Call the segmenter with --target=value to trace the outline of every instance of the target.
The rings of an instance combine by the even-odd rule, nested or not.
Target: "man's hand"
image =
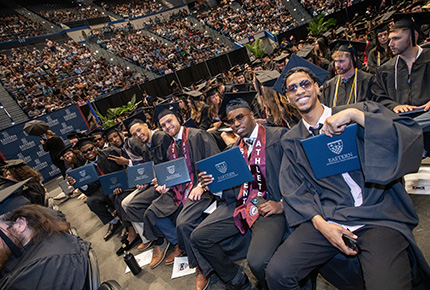
[[[358,124],[364,128],[364,112],[357,109],[350,108],[343,110],[338,113],[327,118],[321,130],[322,133],[330,137],[341,134],[345,129],[348,124],[354,122]]]
[[[315,215],[312,219],[313,224],[316,229],[321,232],[324,236],[333,246],[341,251],[347,255],[351,256],[355,256],[358,252],[353,250],[346,246],[342,238],[342,235],[345,234],[355,239],[359,238],[354,234],[348,230],[336,224],[326,222],[320,215]]]
[[[156,184],[156,188],[155,188],[158,193],[163,194],[164,194],[168,192],[170,188],[167,188],[166,185],[161,186],[157,185]]]
[[[158,183],[157,178],[153,178],[155,179],[152,179],[151,183],[156,187],[158,186]]]
[[[397,114],[397,113],[401,113],[408,112],[422,108],[426,107],[424,106],[428,106],[430,107],[429,103],[428,103],[423,106],[420,107],[408,105],[399,105],[395,107],[394,107],[393,111]],[[427,109],[428,111],[428,108]]]
[[[283,213],[283,209],[284,210],[282,202],[278,202],[270,200],[266,202],[259,207],[259,212],[263,217],[267,217],[273,214],[279,214]]]
[[[417,109],[424,109],[424,111],[428,111],[430,108],[430,101],[425,104],[421,106],[417,107]]]
[[[213,182],[214,180],[213,176],[209,174],[206,173],[208,172],[203,171],[198,174],[199,182],[202,188],[206,189],[208,190],[207,186]]]
[[[195,200],[200,200],[203,193],[204,193],[204,189],[202,187],[198,186],[195,186],[191,191],[188,197],[189,199],[194,201]]]
[[[73,186],[76,182],[76,181],[73,177],[69,176],[67,176],[67,180],[69,184],[69,185]]]
[[[113,193],[114,195],[118,195],[118,194],[122,193],[122,189],[118,188],[117,188],[115,189],[114,189]]]
[[[109,154],[108,159],[113,161],[117,163],[118,165],[127,166],[129,165],[129,160],[121,156],[110,155]]]

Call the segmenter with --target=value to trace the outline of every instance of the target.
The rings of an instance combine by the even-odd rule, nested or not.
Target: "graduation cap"
[[[346,31],[346,28],[345,27],[341,27],[336,30],[336,35],[339,35],[345,31]]]
[[[273,87],[277,79],[279,78],[280,74],[278,71],[264,70],[265,71],[260,71],[256,72],[256,77],[258,81],[262,86],[269,87]]]
[[[67,146],[61,150],[58,154],[58,157],[61,157],[68,152],[71,151],[73,152],[73,146],[69,145],[70,146]]]
[[[233,76],[237,77],[244,74],[245,71],[241,69],[239,70],[238,70],[235,72],[234,72]]]
[[[86,137],[86,134],[82,132],[79,132],[73,131],[67,135],[67,139],[73,139],[77,138],[77,139],[81,138]]]
[[[135,124],[141,124],[146,123],[146,119],[145,112],[143,108],[138,108],[130,117],[123,121],[123,123],[127,130],[129,131],[131,127]]]
[[[98,128],[94,130],[89,133],[89,136],[99,135],[103,135],[104,130],[100,128]]]
[[[177,102],[175,103],[162,104],[155,106],[154,111],[154,115],[153,119],[154,121],[159,122],[160,119],[167,115],[172,114],[176,116],[176,113],[179,107],[179,103]]]
[[[305,45],[301,50],[297,52],[297,56],[301,57],[305,59],[307,59],[312,56],[315,46],[311,45]]]
[[[12,195],[21,188],[24,184],[28,182],[31,178],[29,178],[23,181],[19,182],[2,177],[0,177],[0,216],[6,213],[16,209],[22,206],[30,204],[29,200],[24,197],[20,195]]]
[[[285,75],[286,75],[288,71],[296,67],[304,67],[309,69],[315,74],[318,79],[318,83],[320,86],[323,85],[327,77],[328,73],[327,71],[294,54],[293,54],[289,60],[286,66],[280,75],[273,87],[274,90],[281,94],[285,94],[284,93],[282,89]]]
[[[10,168],[19,167],[27,164],[25,162],[23,159],[10,159],[12,160],[7,160],[7,164],[3,165],[2,168],[4,170]]]
[[[392,11],[385,13],[380,20],[383,22],[388,21],[390,18],[391,20],[391,18],[395,12],[396,11]]]
[[[254,60],[251,64],[251,66],[252,68],[261,67],[263,66],[263,62],[261,60],[257,59],[258,60]]]
[[[329,46],[332,51],[339,51],[348,52],[355,55],[355,52],[359,51],[360,52],[364,52],[367,44],[365,42],[349,41],[344,39],[340,39],[330,43]]]
[[[88,144],[94,144],[93,141],[94,138],[92,137],[86,137],[79,139],[75,146],[73,147],[76,148],[80,149],[84,146]]]
[[[225,116],[227,115],[229,111],[240,108],[249,108],[251,111],[252,103],[252,102],[254,98],[257,93],[256,91],[249,91],[245,92],[227,93],[226,93],[221,104],[220,108],[217,115],[221,115]]]
[[[186,92],[187,96],[192,99],[196,101],[200,101],[203,94],[201,93],[203,92],[193,90],[193,91]]]
[[[383,22],[379,24],[372,29],[376,34],[378,34],[385,31],[389,31],[389,26],[388,28],[389,21],[384,21],[386,22]]]
[[[322,34],[322,35],[327,38],[330,37],[331,33],[331,31],[328,31]]]
[[[107,128],[104,130],[103,135],[106,139],[107,140],[109,135],[115,132],[119,132],[119,125],[121,124],[116,124],[112,126]]]
[[[393,15],[394,25],[392,25],[391,30],[400,29],[410,29],[411,31],[411,36],[413,45],[417,44],[416,43],[414,30],[420,33],[421,33],[421,31],[420,26],[424,24],[430,24],[430,12],[419,12],[415,13],[401,13],[395,14]]]
[[[364,27],[364,28],[357,29],[355,32],[356,35],[363,35],[367,34],[367,28]]]
[[[208,98],[218,93],[219,86],[215,86],[210,88],[205,92],[207,98]]]
[[[274,58],[274,61],[278,63],[283,62],[288,56],[288,54],[286,53],[282,53],[282,54]]]

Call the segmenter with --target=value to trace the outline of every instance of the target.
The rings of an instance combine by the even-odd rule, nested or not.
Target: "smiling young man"
[[[299,283],[313,271],[325,264],[340,252],[348,256],[357,256],[360,262],[366,289],[411,289],[412,283],[411,266],[408,253],[414,256],[412,266],[418,266],[418,275],[423,283],[429,283],[430,270],[413,237],[412,229],[419,222],[414,207],[401,182],[404,175],[417,170],[420,164],[422,145],[421,129],[411,118],[400,118],[379,104],[368,102],[330,109],[319,102],[317,78],[308,68],[297,67],[288,71],[284,79],[284,90],[290,102],[300,113],[302,120],[282,138],[283,156],[279,179],[288,224],[296,229],[278,249],[269,264],[266,272],[269,289],[300,289]],[[321,133],[330,137],[342,133],[348,124],[358,123],[356,140],[361,169],[318,179],[317,180],[301,145],[302,140]],[[358,248],[354,249],[347,246],[342,238],[343,233],[356,240]]]
[[[335,107],[341,105],[352,104],[372,98],[371,89],[373,81],[373,76],[357,68],[357,58],[356,49],[351,42],[348,42],[340,40],[339,43],[332,56],[337,75],[328,81],[327,82],[322,91],[321,102],[322,103],[330,107]],[[354,42],[355,47],[362,49],[363,44]]]
[[[257,278],[261,286],[267,289],[265,274],[266,267],[283,238],[287,228],[279,187],[277,171],[279,172],[282,153],[280,142],[282,136],[286,133],[287,129],[278,127],[264,127],[256,122],[250,105],[255,96],[255,92],[226,94],[221,110],[227,114],[227,123],[239,137],[237,144],[249,166],[255,181],[236,187],[234,191],[223,191],[223,200],[218,207],[192,234],[192,242],[203,256],[207,259],[217,274],[226,285],[226,289],[249,289],[251,285],[245,273],[235,264],[220,243],[237,235],[245,235],[249,229],[252,235],[249,249],[243,249],[247,254],[247,262],[253,273]],[[207,186],[211,181],[211,176],[201,174],[202,186]],[[258,197],[262,199],[261,206],[256,206],[251,202]]]

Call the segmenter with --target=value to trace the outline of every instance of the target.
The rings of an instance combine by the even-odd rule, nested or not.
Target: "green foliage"
[[[265,50],[261,43],[261,39],[257,39],[251,44],[245,44],[246,46],[251,52],[255,57],[255,58],[260,59],[264,56]]]
[[[331,27],[336,25],[336,19],[332,18],[331,18],[326,21],[324,21],[325,17],[325,13],[322,13],[317,16],[316,16],[314,20],[308,22],[308,30],[311,31],[314,36],[319,36],[323,34],[325,32]]]
[[[138,105],[142,102],[140,101],[136,103],[136,95],[134,94],[131,99],[127,104],[120,107],[113,108],[109,108],[107,111],[106,117],[101,114],[98,112],[96,112],[98,117],[101,119],[103,127],[107,128],[116,124],[115,120],[116,118],[120,118],[123,114],[128,112],[132,112],[137,109]]]

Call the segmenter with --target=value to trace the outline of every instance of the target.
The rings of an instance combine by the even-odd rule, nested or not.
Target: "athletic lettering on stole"
[[[236,226],[240,231],[243,234],[252,226],[259,216],[258,208],[250,202],[255,197],[260,196],[266,199],[267,194],[266,179],[266,160],[265,156],[266,136],[266,130],[262,125],[258,124],[258,134],[256,139],[250,156],[248,161],[248,148],[242,137],[239,141],[238,145],[244,158],[249,166],[254,179],[253,181],[242,185],[237,199],[236,206],[233,217],[234,217],[234,222]]]

